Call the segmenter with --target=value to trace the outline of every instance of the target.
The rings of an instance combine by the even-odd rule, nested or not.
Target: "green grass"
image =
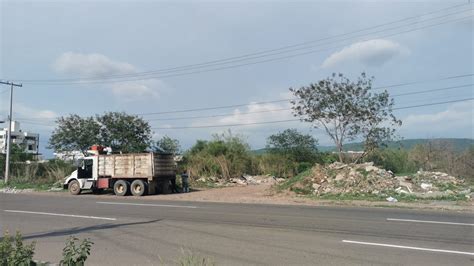
[[[284,190],[290,189],[292,186],[301,181],[306,177],[310,175],[311,171],[311,169],[309,169],[299,174],[294,177],[288,179],[277,186],[277,190],[281,191]]]
[[[434,184],[441,190],[439,191],[445,191],[449,190],[454,191],[458,189],[459,188],[455,185],[451,183],[436,183],[438,184]]]
[[[7,187],[19,189],[32,189],[36,191],[46,191],[52,188],[54,184],[54,182],[49,182],[29,183],[25,183],[12,181],[7,184],[3,181],[0,181],[0,188],[5,188]]]
[[[364,178],[368,178],[367,177],[369,173],[369,172],[364,169],[358,168],[360,169],[356,169],[356,171],[363,175]]]
[[[189,250],[186,250],[182,249],[181,251],[182,255],[178,258],[177,265],[182,266],[207,266],[216,265],[214,261],[210,258],[202,256],[201,255]]]
[[[416,172],[401,172],[397,173],[394,173],[396,177],[397,176],[414,176],[412,175],[416,174]]]
[[[379,201],[386,201],[387,197],[391,196],[395,198],[400,202],[417,202],[440,201],[449,201],[464,202],[468,201],[464,194],[451,195],[447,195],[431,197],[418,197],[412,194],[398,194],[394,192],[387,192],[380,194],[376,195],[368,193],[349,193],[333,194],[311,195],[306,196],[316,200],[338,200],[342,201],[351,200]]]

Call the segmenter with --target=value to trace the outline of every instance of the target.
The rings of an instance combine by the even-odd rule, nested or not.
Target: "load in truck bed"
[[[98,162],[98,173],[99,177],[122,178],[146,178],[149,180],[153,180],[160,177],[167,178],[174,177],[176,173],[175,163],[171,154],[145,153],[136,153],[132,154],[123,154],[103,155],[99,155]]]

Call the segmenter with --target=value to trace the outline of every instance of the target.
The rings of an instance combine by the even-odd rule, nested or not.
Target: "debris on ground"
[[[258,175],[254,176],[248,175],[242,175],[241,177],[226,179],[214,177],[202,177],[198,178],[195,182],[203,184],[212,184],[218,187],[241,186],[253,185],[268,184],[273,184],[282,182],[287,179],[282,178],[278,178],[274,176],[268,175]]]
[[[392,202],[395,203],[399,201],[397,199],[390,196],[391,197],[389,197],[385,199],[389,202]]]
[[[423,198],[430,198],[457,195],[465,195],[467,199],[472,196],[472,192],[470,188],[464,184],[464,180],[449,175],[445,173],[439,172],[419,171],[415,174],[404,176],[395,176],[393,172],[382,169],[376,166],[371,162],[356,164],[346,164],[337,162],[326,166],[318,165],[314,166],[308,175],[300,178],[297,181],[292,183],[289,189],[298,193],[303,194],[323,195],[330,194],[337,195],[350,194],[354,195],[359,194],[383,196],[391,196],[385,199],[391,202],[396,202],[395,195],[411,195]]]
[[[23,193],[29,193],[35,191],[32,189],[18,189],[15,187],[5,187],[0,189],[0,193],[14,194]]]
[[[262,175],[254,176],[248,175],[244,175],[239,178],[231,178],[230,181],[231,184],[246,185],[255,185],[271,183],[272,184],[284,181],[285,180],[281,178],[277,178],[273,176],[267,175]]]

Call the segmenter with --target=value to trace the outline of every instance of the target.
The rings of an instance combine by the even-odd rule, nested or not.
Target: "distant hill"
[[[435,139],[407,139],[388,143],[388,148],[395,148],[410,149],[419,144],[425,144],[431,141],[438,141],[449,142],[453,147],[456,151],[464,151],[472,145],[474,145],[474,139],[458,138],[439,138]],[[359,151],[363,150],[363,145],[362,141],[357,143],[353,143],[345,144],[344,147],[345,150]],[[320,146],[317,148],[321,151],[335,151],[335,146]]]
[[[460,138],[439,138],[435,139],[407,139],[388,143],[388,148],[396,148],[409,149],[413,148],[416,144],[425,144],[430,141],[445,141],[451,143],[456,151],[464,151],[472,145],[474,145],[474,139]],[[354,151],[359,151],[363,150],[363,142],[358,142],[356,143],[350,143],[344,145],[344,150],[349,151],[349,150]],[[335,146],[318,146],[318,151],[329,152],[336,150]],[[259,149],[251,151],[255,154],[261,154],[266,152],[266,149]]]

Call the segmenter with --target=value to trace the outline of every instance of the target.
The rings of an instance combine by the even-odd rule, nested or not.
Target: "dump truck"
[[[124,196],[130,194],[137,196],[142,196],[146,194],[154,194],[169,191],[169,182],[171,178],[176,178],[176,165],[172,154],[148,152],[148,153],[112,154],[97,154],[86,157],[80,161],[77,169],[70,175],[65,180],[63,184],[64,188],[69,190],[71,194],[76,195],[80,194],[82,190],[91,190],[95,193],[105,189],[113,189],[116,196]]]

